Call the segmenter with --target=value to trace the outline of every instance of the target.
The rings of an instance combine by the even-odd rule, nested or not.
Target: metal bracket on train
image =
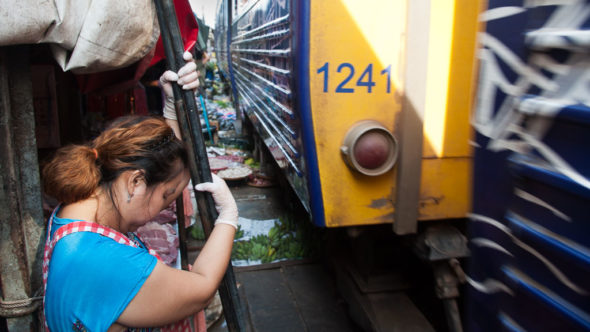
[[[419,235],[416,241],[414,250],[419,257],[425,260],[430,261],[446,260],[454,258],[468,257],[469,251],[467,245],[467,239],[459,230],[454,227],[446,225],[440,225],[438,226],[431,226]]]
[[[431,264],[435,280],[435,291],[438,298],[442,300],[449,331],[456,332],[462,332],[463,330],[456,298],[460,296],[458,285],[466,281],[466,277],[457,258],[465,257],[469,255],[469,251],[467,245],[467,238],[457,229],[449,225],[431,226],[418,236],[414,248],[417,255]]]
[[[433,263],[433,271],[435,278],[435,291],[438,298],[445,299],[455,298],[459,296],[459,292],[458,285],[465,282],[465,275],[457,260],[453,259],[448,262],[437,262]]]

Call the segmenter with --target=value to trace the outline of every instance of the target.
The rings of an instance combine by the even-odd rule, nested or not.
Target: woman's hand
[[[196,89],[199,85],[198,74],[196,70],[196,65],[193,60],[192,54],[188,51],[183,53],[183,58],[187,63],[176,73],[169,70],[164,72],[160,78],[160,83],[167,97],[174,97],[171,82],[176,82],[181,85],[184,90],[191,90]]]
[[[215,202],[217,211],[220,213],[215,223],[216,224],[223,223],[233,225],[237,230],[238,224],[238,209],[235,201],[225,181],[215,174],[212,173],[213,182],[200,183],[195,186],[195,189],[199,191],[207,191],[211,193]]]
[[[192,54],[186,51],[183,55],[183,59],[188,62],[176,73],[169,70],[164,72],[161,76],[159,81],[166,96],[166,100],[164,110],[164,116],[166,119],[177,120],[174,104],[174,97],[173,93],[172,82],[176,82],[181,85],[184,90],[194,90],[199,86],[198,73],[196,70],[196,65],[193,61]]]

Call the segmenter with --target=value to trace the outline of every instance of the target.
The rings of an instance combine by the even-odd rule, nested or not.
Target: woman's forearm
[[[201,275],[211,280],[221,281],[230,260],[234,237],[236,230],[233,226],[225,224],[219,224],[215,226],[203,248],[196,259],[193,265],[192,271]]]

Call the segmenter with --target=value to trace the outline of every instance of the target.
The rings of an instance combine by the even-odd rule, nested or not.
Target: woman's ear
[[[129,196],[132,197],[136,194],[139,194],[145,192],[146,185],[144,173],[142,170],[133,170],[129,175],[127,182],[127,188]]]

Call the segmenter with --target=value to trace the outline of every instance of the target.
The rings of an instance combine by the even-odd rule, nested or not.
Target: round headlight
[[[354,170],[366,175],[375,176],[383,174],[390,170],[396,163],[398,150],[396,139],[386,128],[376,121],[370,120],[355,123],[347,133],[344,139],[341,149],[342,155],[348,166]]]

